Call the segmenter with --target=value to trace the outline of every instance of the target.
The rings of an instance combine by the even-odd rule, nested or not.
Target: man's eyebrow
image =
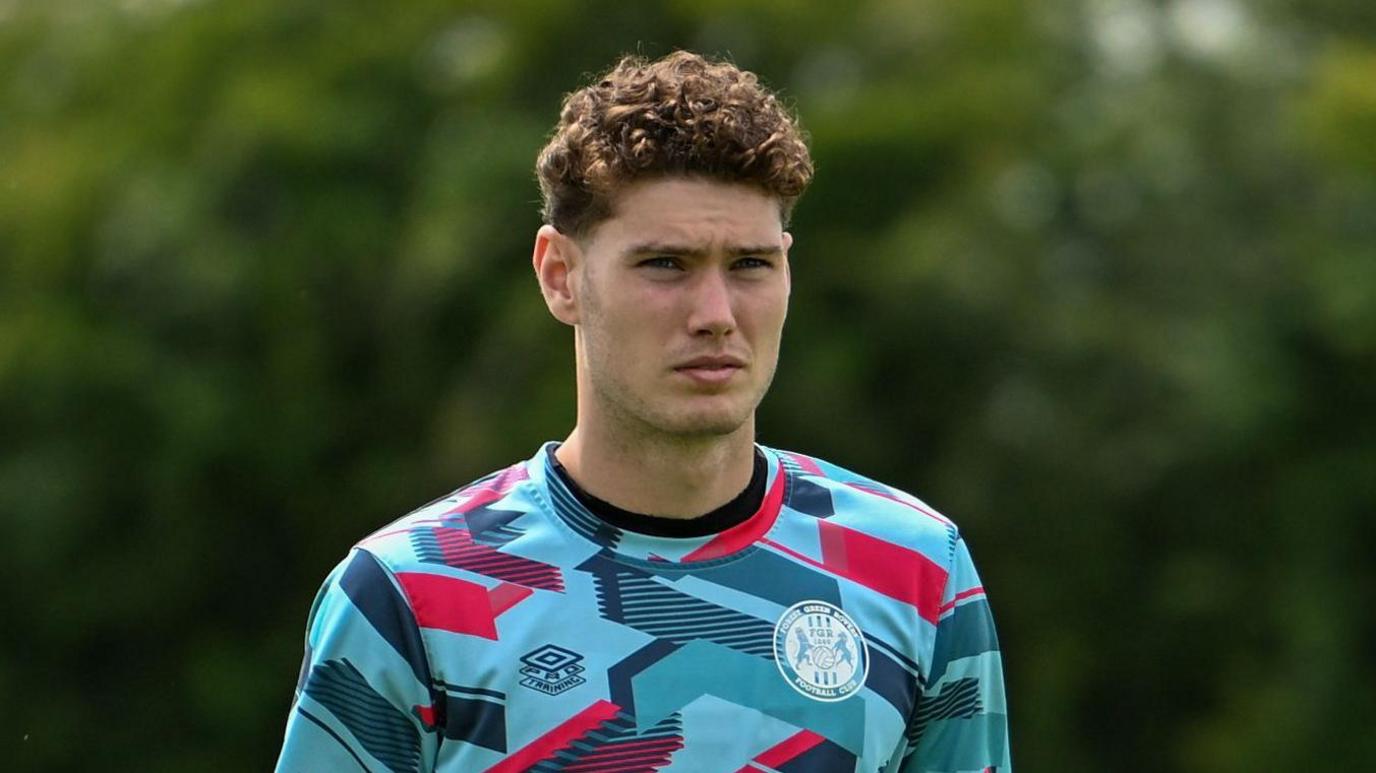
[[[714,250],[699,246],[694,247],[664,243],[646,243],[632,247],[625,251],[625,255],[669,255],[695,257],[701,257],[711,254]],[[777,255],[782,253],[782,246],[777,245],[766,245],[732,246],[724,249],[725,253],[732,256],[763,255]]]

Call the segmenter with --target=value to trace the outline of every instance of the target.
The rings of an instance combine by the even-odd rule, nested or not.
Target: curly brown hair
[[[637,56],[625,56],[595,83],[567,95],[553,136],[539,155],[536,168],[544,203],[544,220],[563,233],[581,237],[610,215],[616,190],[629,182],[670,174],[698,175],[721,180],[755,185],[779,201],[781,219],[786,226],[793,207],[810,182],[814,171],[804,135],[794,115],[751,73],[726,62],[714,62],[688,51],[677,51],[653,62]]]

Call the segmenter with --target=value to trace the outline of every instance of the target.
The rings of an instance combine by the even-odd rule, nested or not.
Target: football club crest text
[[[868,650],[862,633],[851,619],[836,606],[822,601],[804,601],[790,607],[780,618],[775,628],[774,643],[775,660],[783,676],[797,691],[810,698],[821,701],[839,701],[852,695],[864,685],[868,666]]]

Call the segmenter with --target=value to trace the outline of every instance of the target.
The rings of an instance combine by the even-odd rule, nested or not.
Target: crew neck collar
[[[692,517],[669,517],[626,510],[587,492],[572,476],[559,460],[556,453],[550,452],[549,457],[552,468],[566,488],[594,515],[620,529],[660,537],[698,537],[716,534],[742,523],[758,511],[764,500],[768,475],[768,465],[763,453],[756,448],[752,456],[752,475],[745,487],[729,501],[706,513]]]
[[[527,465],[532,481],[546,494],[550,512],[579,537],[623,558],[654,563],[685,563],[727,559],[747,550],[773,527],[781,508],[785,487],[786,472],[777,454],[764,446],[755,445],[756,453],[765,465],[764,494],[757,508],[747,517],[732,523],[717,523],[721,528],[702,533],[672,535],[647,533],[622,527],[597,516],[584,502],[559,473],[553,453],[560,443],[552,441],[543,445]]]

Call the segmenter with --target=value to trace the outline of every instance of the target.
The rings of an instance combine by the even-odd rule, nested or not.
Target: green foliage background
[[[762,411],[762,441],[818,454],[910,490],[954,517],[968,535],[995,605],[1008,670],[1015,760],[1022,771],[1224,771],[1356,769],[1375,757],[1376,590],[1376,6],[1362,0],[1043,0],[882,0],[845,4],[770,1],[374,3],[259,0],[1,1],[0,6],[0,744],[7,770],[266,770],[275,757],[302,650],[305,615],[318,582],[358,536],[562,433],[572,424],[571,336],[545,313],[527,264],[539,198],[530,169],[562,96],[628,50],[656,56],[680,46],[734,58],[796,103],[813,140],[819,178],[795,214],[794,299],[780,373]]]

